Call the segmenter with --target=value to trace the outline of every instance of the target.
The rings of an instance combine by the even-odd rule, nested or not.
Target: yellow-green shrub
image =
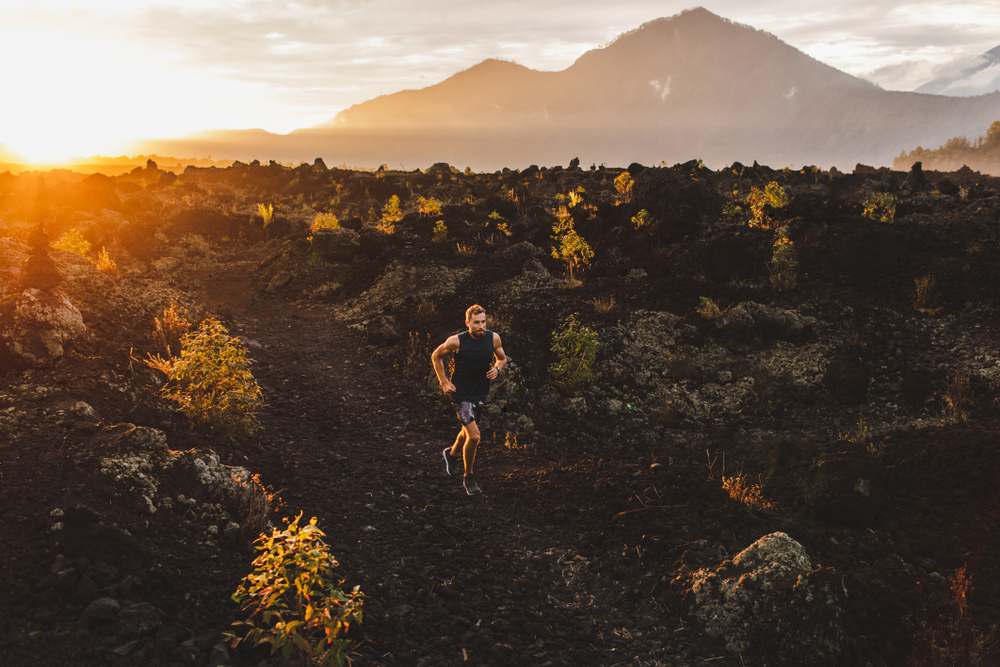
[[[52,244],[53,248],[67,252],[73,253],[89,260],[89,256],[91,251],[91,243],[85,239],[79,231],[74,228],[66,232],[59,240]]]
[[[321,212],[322,213],[317,213],[311,226],[311,230],[324,229],[340,229],[339,220],[335,214],[331,213]]]
[[[246,635],[240,636],[234,632],[225,633],[234,648],[243,641],[251,641],[254,645],[271,644],[271,654],[281,653],[285,661],[296,655],[304,666],[309,664],[327,666],[350,664],[351,640],[344,638],[352,623],[362,623],[363,596],[358,587],[346,593],[342,590],[343,581],[335,582],[332,571],[340,565],[330,552],[316,518],[312,518],[307,526],[299,527],[300,513],[284,531],[274,530],[271,536],[259,536],[257,549],[262,552],[253,562],[254,572],[246,577],[231,598],[250,613],[249,619],[232,624],[238,628],[247,628]]]
[[[169,381],[161,391],[164,396],[176,402],[196,422],[232,436],[250,435],[261,428],[254,412],[263,405],[262,393],[250,369],[251,360],[247,359],[245,350],[239,339],[230,336],[224,326],[215,319],[207,319],[200,324],[197,330],[182,336],[180,357],[168,360],[152,359],[154,367],[158,367],[168,375]]]

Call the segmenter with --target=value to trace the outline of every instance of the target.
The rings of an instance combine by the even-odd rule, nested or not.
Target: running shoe
[[[472,476],[469,475],[464,477],[463,485],[469,496],[475,495],[482,493],[480,488]]]
[[[445,448],[443,451],[443,456],[445,463],[447,475],[453,475],[456,466],[458,462],[458,457],[454,456],[450,454],[450,448]]]

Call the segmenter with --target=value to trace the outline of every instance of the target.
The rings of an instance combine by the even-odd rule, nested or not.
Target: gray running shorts
[[[468,401],[461,401],[454,403],[455,411],[461,423],[466,426],[476,421],[479,417],[481,409],[484,403],[480,402],[475,404]]]

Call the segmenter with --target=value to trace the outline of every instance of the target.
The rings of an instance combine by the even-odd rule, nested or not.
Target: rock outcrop
[[[834,665],[846,642],[842,622],[847,595],[842,575],[831,568],[815,568],[801,545],[784,533],[777,532],[763,537],[733,558],[714,568],[705,568],[683,573],[671,584],[685,602],[690,620],[702,628],[706,634],[723,639],[729,650],[743,655],[763,658],[776,665]]]

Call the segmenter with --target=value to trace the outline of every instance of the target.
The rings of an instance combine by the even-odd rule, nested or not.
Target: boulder
[[[814,318],[754,302],[742,302],[727,310],[717,322],[717,327],[730,343],[757,345],[777,339],[791,342],[795,342],[806,338],[811,334],[816,322]]]
[[[847,598],[843,575],[830,568],[815,568],[801,545],[784,533],[777,532],[763,537],[729,561],[725,561],[715,568],[704,568],[683,573],[674,580],[672,587],[683,599],[690,620],[708,635],[722,639],[731,652],[761,658],[774,665],[834,665],[846,642],[842,621]]]
[[[33,288],[0,301],[0,342],[10,359],[12,366],[22,366],[30,368],[43,368],[51,365],[65,354],[68,349],[85,335],[86,331],[81,312],[61,292],[51,292]]]

